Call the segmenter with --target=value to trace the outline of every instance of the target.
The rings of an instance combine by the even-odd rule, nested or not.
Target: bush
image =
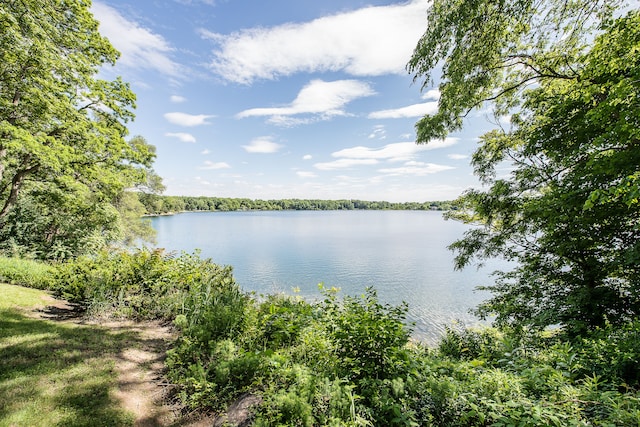
[[[58,265],[54,274],[54,290],[57,295],[77,304],[95,315],[112,315],[137,319],[159,319],[172,320],[178,315],[184,313],[188,305],[200,307],[199,303],[188,302],[189,299],[202,298],[202,288],[212,281],[233,281],[230,268],[218,266],[207,259],[201,259],[198,254],[188,254],[184,253],[177,257],[160,249],[140,249],[133,252],[123,251],[101,252],[93,256],[84,256]],[[190,316],[193,322],[197,316]]]
[[[366,378],[375,378],[380,379],[391,378],[404,367],[396,365],[405,359],[404,350],[410,335],[410,330],[405,323],[406,315],[408,308],[406,304],[396,307],[379,303],[376,291],[372,288],[367,288],[366,293],[360,298],[346,296],[340,303],[333,292],[325,292],[326,298],[322,305],[324,321],[330,337],[335,343],[336,356],[339,362],[337,375],[355,380]]]
[[[600,329],[588,336],[569,339],[558,330],[553,333],[483,329],[448,328],[436,350],[409,341],[411,327],[406,324],[407,304],[396,307],[380,303],[374,290],[369,288],[361,297],[338,297],[337,291],[322,288],[323,300],[312,302],[284,295],[254,296],[243,292],[234,281],[231,268],[219,266],[195,253],[176,256],[146,249],[134,252],[116,252],[81,258],[55,267],[55,291],[95,312],[100,310],[131,317],[172,319],[182,334],[167,357],[168,379],[179,387],[179,395],[190,408],[222,411],[242,395],[259,395],[261,403],[253,413],[253,425],[404,426],[533,426],[640,425],[640,322]]]
[[[640,388],[640,321],[635,321],[622,326],[617,326],[608,325],[603,328],[598,329],[588,337],[577,339],[574,345],[576,358],[579,362],[578,372],[582,378],[595,376],[602,379],[606,379],[613,384],[623,383],[627,387],[636,389]]]
[[[4,281],[11,284],[40,289],[50,289],[53,283],[53,276],[54,268],[50,265],[44,262],[27,259],[0,256],[0,280]]]

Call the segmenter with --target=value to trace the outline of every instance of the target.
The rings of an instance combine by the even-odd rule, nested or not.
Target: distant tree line
[[[449,210],[453,207],[450,201],[417,202],[411,202],[395,203],[383,201],[341,200],[293,199],[271,200],[254,200],[246,198],[197,197],[189,196],[171,196],[148,193],[139,193],[139,198],[149,215],[159,215],[189,211],[237,211],[260,210],[400,210]]]

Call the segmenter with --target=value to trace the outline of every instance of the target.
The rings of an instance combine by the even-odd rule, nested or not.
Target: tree
[[[133,117],[136,96],[120,78],[110,81],[95,78],[101,67],[115,63],[119,53],[98,33],[98,24],[89,11],[90,2],[86,0],[15,0],[2,2],[0,6],[0,234],[3,240],[15,238],[15,230],[25,226],[11,221],[25,220],[18,214],[35,206],[48,206],[54,213],[67,215],[66,220],[91,223],[88,218],[100,218],[91,230],[109,232],[119,217],[111,204],[126,189],[146,182],[155,153],[154,149],[141,138],[124,139],[128,132],[126,125]],[[50,235],[56,235],[60,228],[54,227]]]
[[[625,0],[434,0],[427,14],[427,30],[419,41],[407,66],[415,81],[423,78],[423,89],[436,82],[432,72],[441,66],[439,110],[436,114],[423,117],[416,125],[418,143],[445,137],[448,133],[462,128],[464,118],[472,110],[492,101],[496,115],[505,114],[519,103],[523,90],[544,80],[576,79],[575,59],[589,46],[585,35],[590,35],[611,17]]]
[[[554,18],[552,22],[570,22],[571,26],[559,25],[568,36],[556,35],[557,41],[531,44],[524,63],[517,51],[524,39],[537,40],[538,35],[524,31],[516,37],[520,41],[508,47],[499,36],[497,46],[485,41],[487,51],[476,56],[491,59],[485,75],[491,77],[483,83],[478,78],[483,65],[467,65],[468,75],[447,58],[445,65],[448,75],[461,79],[446,80],[442,85],[441,111],[436,116],[423,119],[416,126],[424,137],[433,137],[461,126],[460,113],[485,101],[497,99],[497,112],[503,113],[522,100],[517,113],[511,117],[511,130],[497,129],[484,135],[472,161],[476,173],[488,189],[467,191],[457,202],[460,209],[448,216],[472,223],[480,223],[451,246],[457,253],[456,266],[461,267],[477,259],[501,256],[517,262],[515,270],[499,273],[496,285],[485,287],[494,294],[476,310],[482,316],[497,314],[496,323],[504,325],[543,327],[558,324],[574,335],[604,324],[626,322],[640,315],[640,207],[638,203],[638,177],[640,166],[640,16],[636,11],[617,19],[586,19],[604,33],[591,39],[592,48],[588,49],[578,35],[586,27],[577,25],[588,9],[579,1],[548,1],[545,10],[552,12],[541,18],[530,18],[532,8],[488,21],[522,25],[533,19],[543,21],[565,4],[565,21]],[[611,11],[593,2],[592,17],[609,15]],[[496,168],[509,162],[512,172],[506,177],[497,177]],[[562,60],[556,60],[560,47],[572,38],[572,49],[564,52]],[[515,69],[507,58],[519,58]],[[466,80],[470,84],[466,93],[460,91]],[[510,5],[522,5],[527,2],[511,1]],[[487,34],[488,40],[496,40],[495,36]]]

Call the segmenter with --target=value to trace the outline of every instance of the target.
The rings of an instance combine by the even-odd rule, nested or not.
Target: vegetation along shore
[[[394,203],[347,200],[256,200],[227,198],[163,196],[163,181],[153,170],[157,149],[142,136],[128,136],[137,98],[128,83],[101,71],[118,60],[119,54],[101,32],[86,0],[26,0],[0,2],[0,263],[0,426],[206,425],[311,426],[640,426],[640,13],[635,2],[612,0],[480,0],[473,2],[433,0],[425,15],[425,29],[406,68],[424,90],[438,84],[438,110],[416,123],[417,142],[428,144],[461,130],[471,111],[489,111],[498,120],[495,128],[482,136],[470,160],[482,188],[467,190],[454,202]],[[153,242],[153,230],[144,215],[191,210],[240,210],[245,209],[443,209],[446,217],[476,225],[449,247],[456,253],[456,269],[499,256],[511,262],[513,269],[497,273],[495,283],[484,288],[491,296],[473,311],[478,317],[493,320],[493,327],[474,330],[451,326],[433,348],[411,340],[406,304],[390,305],[380,301],[374,287],[359,295],[344,295],[337,289],[320,287],[316,301],[282,294],[256,295],[238,287],[231,266],[222,266],[195,253],[176,254],[139,246],[140,241]],[[154,402],[137,397],[158,391]]]

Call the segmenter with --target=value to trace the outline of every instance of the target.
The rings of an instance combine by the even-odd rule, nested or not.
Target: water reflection
[[[443,220],[441,212],[419,211],[288,211],[284,212],[264,212],[188,213],[152,219],[158,234],[158,246],[173,250],[190,252],[199,247],[203,256],[209,257],[219,264],[232,265],[237,282],[246,290],[267,293],[277,291],[290,293],[293,287],[299,288],[302,297],[319,298],[318,283],[341,288],[344,294],[354,295],[363,293],[367,286],[375,287],[382,302],[394,304],[409,302],[409,320],[415,322],[415,338],[431,341],[441,334],[445,326],[455,321],[471,325],[479,322],[468,312],[487,296],[473,290],[476,286],[491,283],[490,272],[507,264],[496,261],[479,271],[473,267],[460,271],[453,271],[453,255],[446,247],[462,235],[468,226],[457,222]]]

